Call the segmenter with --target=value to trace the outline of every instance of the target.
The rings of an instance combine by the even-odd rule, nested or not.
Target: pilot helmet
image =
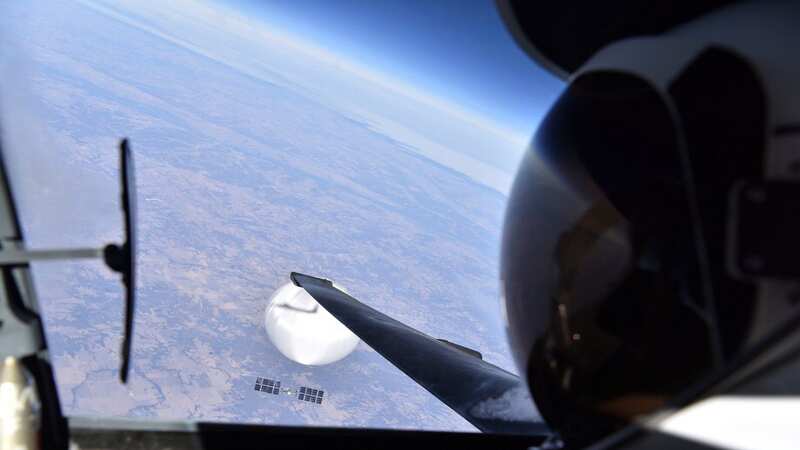
[[[800,62],[795,53],[800,46],[800,6],[786,3],[711,6],[643,36],[633,32],[618,39],[611,37],[583,61],[574,57],[579,51],[548,59],[546,43],[531,50],[544,65],[568,75],[568,85],[542,121],[519,168],[508,202],[503,236],[501,270],[504,312],[510,341],[519,370],[525,375],[541,416],[568,442],[583,445],[611,433],[638,418],[675,403],[703,378],[721,368],[765,336],[798,304],[795,288],[800,272],[791,242],[800,225],[800,187]],[[505,2],[504,16],[518,39],[526,19],[513,1]]]

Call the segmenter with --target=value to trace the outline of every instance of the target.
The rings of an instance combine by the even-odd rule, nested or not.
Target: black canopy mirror
[[[130,363],[135,299],[136,221],[136,195],[133,158],[127,139],[122,139],[119,148],[120,160],[121,202],[124,215],[125,242],[121,244],[109,244],[102,248],[43,249],[32,250],[8,248],[0,250],[0,266],[21,266],[34,261],[51,260],[64,260],[84,258],[97,258],[102,257],[109,268],[121,274],[125,292],[125,305],[124,332],[121,353],[122,360],[120,374],[121,383],[127,383]]]
[[[109,244],[103,249],[103,257],[108,267],[122,275],[122,281],[125,288],[125,305],[124,332],[121,350],[121,359],[120,380],[126,384],[129,372],[133,326],[133,319],[135,304],[135,294],[136,278],[135,274],[136,248],[136,191],[133,159],[127,139],[123,139],[120,144],[120,169],[121,191],[121,203],[124,216],[125,242],[121,245]]]

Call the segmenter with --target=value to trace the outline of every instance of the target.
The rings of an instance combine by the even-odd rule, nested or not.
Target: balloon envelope
[[[304,289],[290,282],[277,289],[268,302],[265,314],[265,327],[270,340],[284,356],[296,362],[306,365],[324,365],[340,360],[352,352],[359,342],[359,338],[314,300]]]

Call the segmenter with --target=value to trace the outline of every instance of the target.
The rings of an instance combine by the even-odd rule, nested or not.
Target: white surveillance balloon
[[[282,354],[293,361],[306,365],[325,365],[339,360],[350,354],[357,346],[359,338],[327,311],[303,289],[290,282],[277,289],[270,298],[265,313],[265,326],[269,338]]]

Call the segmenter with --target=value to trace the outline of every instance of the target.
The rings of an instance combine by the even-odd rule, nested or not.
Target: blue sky
[[[313,0],[293,1],[225,0],[247,15],[289,32],[321,48],[446,100],[459,105],[519,134],[529,136],[563,87],[563,83],[539,67],[519,49],[505,29],[493,2],[489,0],[447,0],[425,1],[390,0]]]

